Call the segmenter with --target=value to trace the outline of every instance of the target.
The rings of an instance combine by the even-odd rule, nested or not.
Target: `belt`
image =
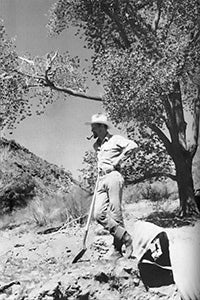
[[[115,169],[111,170],[112,169],[105,170],[101,170],[103,169],[99,170],[99,176],[104,176],[114,171],[115,171]]]

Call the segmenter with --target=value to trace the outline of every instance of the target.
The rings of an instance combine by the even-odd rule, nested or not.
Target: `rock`
[[[102,282],[107,283],[109,281],[109,277],[103,272],[101,272],[97,273],[94,277],[94,279],[100,282],[101,284]]]
[[[8,238],[0,237],[0,256],[1,256],[8,252],[13,246],[13,244]]]
[[[26,245],[22,244],[15,244],[14,246],[15,248],[20,247],[24,247]]]
[[[47,295],[48,296],[52,296],[57,288],[58,286],[58,282],[53,280],[50,281],[46,283],[47,284],[42,285],[38,288],[36,288],[29,294],[28,299],[31,300],[37,300],[41,299]]]

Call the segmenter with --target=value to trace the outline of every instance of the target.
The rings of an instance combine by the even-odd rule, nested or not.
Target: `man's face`
[[[101,130],[101,125],[99,124],[92,124],[91,126],[91,130],[93,134],[94,138],[95,138],[99,137]]]

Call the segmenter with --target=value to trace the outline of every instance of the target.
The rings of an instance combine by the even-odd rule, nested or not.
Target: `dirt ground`
[[[173,227],[165,228],[170,240],[170,252],[174,273],[175,283],[165,286],[149,288],[145,287],[140,277],[137,258],[126,259],[122,258],[116,261],[111,261],[108,254],[112,249],[112,237],[102,230],[100,226],[93,222],[90,228],[87,243],[87,250],[82,258],[76,263],[72,265],[72,260],[82,248],[82,240],[85,228],[78,226],[71,227],[67,226],[58,230],[52,231],[45,228],[38,228],[33,224],[23,224],[0,232],[0,300],[34,300],[81,299],[102,300],[149,299],[153,300],[160,299],[180,299],[181,292],[184,300],[200,300],[195,296],[200,294],[200,275],[200,261],[199,257],[200,249],[199,241],[200,225],[199,221],[184,223],[180,226],[174,223],[174,218],[167,223],[173,223]],[[126,205],[124,214],[126,227],[134,239],[134,223],[144,218],[149,213],[147,203]],[[164,219],[158,225],[162,226]]]

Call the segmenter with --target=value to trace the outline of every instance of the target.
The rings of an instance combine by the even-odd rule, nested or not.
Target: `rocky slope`
[[[74,183],[71,173],[64,170],[53,164],[51,164],[35,155],[25,148],[12,140],[0,139],[0,144],[0,207],[2,213],[13,210],[16,207],[22,207],[26,205],[27,201],[31,200],[35,196],[43,197],[46,195],[51,195],[55,193],[68,193],[71,187]]]

